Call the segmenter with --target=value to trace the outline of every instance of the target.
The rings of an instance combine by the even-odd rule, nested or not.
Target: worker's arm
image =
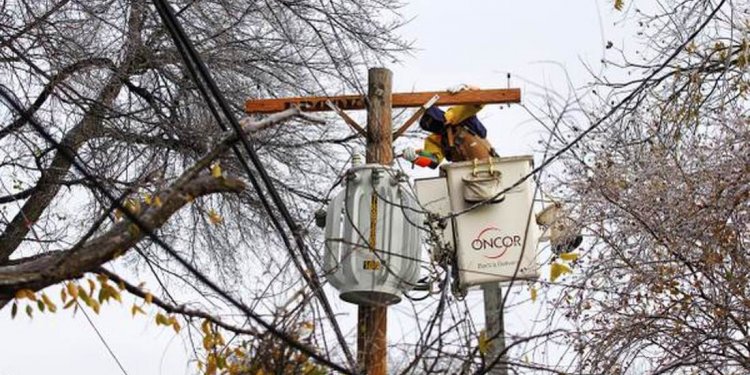
[[[412,148],[408,148],[403,151],[403,157],[414,164],[423,167],[428,167],[434,170],[441,163],[444,158],[443,152],[440,146],[440,136],[436,134],[432,134],[425,139],[424,146],[422,150],[415,150]]]
[[[456,125],[477,114],[484,106],[480,104],[471,104],[467,105],[458,105],[450,107],[445,113],[446,125]],[[469,90],[479,90],[478,86],[465,84],[461,84],[448,89],[451,94],[455,94],[462,91]]]
[[[413,164],[422,167],[428,167],[434,170],[440,164],[435,156],[424,150],[415,150],[416,154],[415,159],[411,160]]]

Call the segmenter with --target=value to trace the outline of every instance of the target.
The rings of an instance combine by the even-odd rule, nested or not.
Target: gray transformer
[[[424,219],[417,201],[406,183],[406,176],[393,168],[378,164],[368,164],[354,167],[347,171],[344,188],[330,203],[326,214],[324,267],[328,281],[340,292],[340,297],[345,301],[359,305],[390,305],[400,302],[402,293],[413,288],[420,275],[421,233],[419,227],[424,225]]]

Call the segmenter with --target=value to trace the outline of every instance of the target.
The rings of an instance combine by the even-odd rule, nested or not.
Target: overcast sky
[[[511,86],[521,88],[526,102],[532,96],[542,92],[538,85],[561,91],[566,89],[566,72],[577,87],[591,80],[582,63],[588,63],[598,70],[607,39],[619,44],[628,35],[611,25],[621,15],[612,9],[612,1],[539,1],[475,0],[471,1],[439,0],[415,0],[404,9],[406,18],[415,18],[401,31],[405,37],[415,41],[416,50],[399,64],[386,66],[394,71],[394,91],[417,91],[440,90],[459,83],[470,83],[486,88],[507,87],[506,73],[511,72]],[[0,315],[0,375],[18,375],[47,373],[84,375],[122,373],[82,314],[72,317],[69,310],[52,315],[38,315],[31,321],[22,314],[11,322],[8,307]],[[183,374],[195,370],[194,364],[187,364],[189,346],[170,329],[156,327],[150,318],[130,318],[129,302],[121,306],[106,306],[99,317],[88,313],[130,375]],[[541,134],[541,130],[527,122],[528,118],[519,107],[504,108],[489,106],[480,115],[489,131],[489,138],[502,155],[528,154],[539,148],[533,144]],[[528,312],[534,313],[542,305],[536,304],[511,311],[506,319],[510,330],[529,326]],[[389,331],[401,331],[397,319],[390,319]],[[52,287],[48,293],[59,293],[58,287]],[[352,311],[339,302],[337,308]],[[413,139],[410,144],[416,147],[421,145]],[[347,332],[354,327],[343,327]]]

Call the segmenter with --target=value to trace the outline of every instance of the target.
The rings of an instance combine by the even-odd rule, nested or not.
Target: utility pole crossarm
[[[487,104],[519,103],[521,99],[521,90],[516,88],[503,89],[467,90],[452,94],[446,91],[432,92],[400,93],[392,93],[392,108],[400,108],[419,107],[436,95],[440,97],[435,105]],[[247,100],[245,104],[245,112],[250,113],[272,113],[282,111],[298,104],[305,111],[329,111],[330,109],[325,102],[330,101],[342,110],[359,110],[366,109],[365,97],[358,95],[344,95],[329,97],[322,96],[316,97],[297,97],[270,99]]]

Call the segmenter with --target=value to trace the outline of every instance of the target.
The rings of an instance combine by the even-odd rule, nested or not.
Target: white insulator
[[[351,164],[353,168],[356,167],[358,167],[364,165],[364,158],[362,154],[358,153],[354,153],[352,156],[352,159]]]
[[[367,164],[350,169],[347,173],[345,188],[332,200],[328,208],[326,226],[326,250],[324,264],[328,281],[340,291],[340,297],[348,302],[360,305],[388,305],[398,303],[403,292],[412,289],[420,276],[421,233],[418,227],[424,222],[416,200],[400,179],[396,169],[377,164]],[[373,214],[376,218],[373,235],[371,221]],[[376,212],[372,211],[372,202],[376,203]]]

